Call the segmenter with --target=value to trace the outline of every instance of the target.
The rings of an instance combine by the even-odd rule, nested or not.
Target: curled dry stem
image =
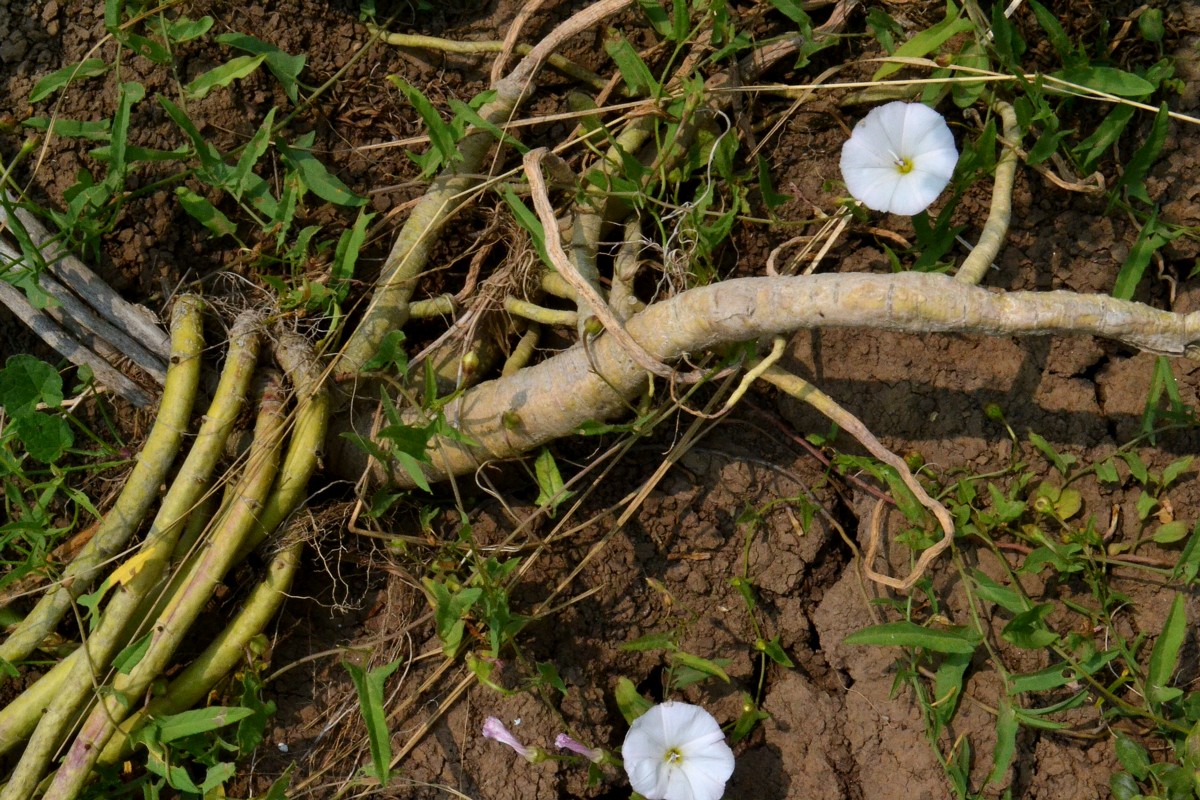
[[[105,565],[123,549],[150,509],[177,453],[190,417],[199,381],[203,345],[201,323],[203,302],[195,296],[185,295],[178,300],[173,313],[170,362],[159,412],[137,462],[113,508],[109,511],[96,534],[66,569],[61,580],[49,589],[22,623],[0,646],[0,658],[12,662],[22,661],[35,649],[58,623],[76,598],[88,590]]]
[[[853,436],[876,458],[896,471],[905,485],[925,508],[935,517],[943,534],[937,542],[922,553],[910,574],[902,580],[874,571],[873,564],[879,542],[878,531],[880,501],[872,518],[871,533],[864,559],[864,572],[869,579],[900,591],[906,591],[923,577],[931,562],[953,543],[954,525],[952,516],[942,504],[930,496],[912,474],[905,462],[886,448],[860,420],[810,383],[777,366],[770,366],[762,374],[762,378],[791,396],[808,404]]]

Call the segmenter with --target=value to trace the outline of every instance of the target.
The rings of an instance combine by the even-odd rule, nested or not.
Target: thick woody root
[[[1181,315],[1114,298],[1061,291],[996,293],[937,274],[904,273],[895,275],[850,274],[738,279],[687,291],[652,305],[628,320],[624,329],[653,357],[668,364],[686,354],[710,351],[723,345],[807,328],[860,327],[913,333],[951,332],[1005,335],[1081,334],[1113,339],[1148,352],[1200,358],[1200,313]],[[448,422],[476,444],[472,446],[442,438],[431,441],[427,480],[434,481],[471,472],[487,461],[518,456],[550,441],[573,434],[585,421],[614,419],[646,385],[647,374],[613,336],[606,334],[543,362],[473,388],[444,408]],[[330,439],[337,461],[348,474],[369,467],[366,455],[347,443]],[[404,471],[373,464],[375,479],[409,487],[412,481]],[[355,417],[359,435],[371,436],[369,414]]]

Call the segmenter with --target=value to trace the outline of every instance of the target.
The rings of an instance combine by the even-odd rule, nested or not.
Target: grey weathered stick
[[[73,290],[103,317],[116,327],[126,331],[165,364],[170,354],[169,339],[155,314],[142,306],[128,302],[112,289],[50,233],[34,214],[17,206],[17,199],[6,191],[5,202],[0,203],[0,225],[8,221],[6,206],[15,207],[15,217],[42,251],[48,269],[55,278]]]
[[[150,394],[141,388],[101,357],[74,338],[45,311],[34,308],[22,291],[0,279],[0,302],[7,307],[42,340],[76,366],[85,365],[92,369],[97,381],[134,405],[141,407],[149,406],[152,402]]]
[[[131,360],[134,364],[153,378],[161,386],[165,381],[166,361],[146,348],[133,337],[101,316],[46,270],[37,275],[38,286],[59,303],[59,307],[45,310],[67,329],[75,329],[76,336],[86,342],[92,350],[103,355],[93,338],[107,343],[112,351]],[[10,267],[23,264],[23,255],[0,240],[0,262]]]

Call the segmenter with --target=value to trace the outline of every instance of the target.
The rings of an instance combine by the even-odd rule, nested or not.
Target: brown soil
[[[499,716],[527,743],[547,747],[562,730],[589,744],[618,749],[625,729],[613,697],[617,679],[627,677],[649,696],[662,696],[663,653],[622,651],[621,646],[644,634],[676,632],[683,650],[729,661],[730,684],[712,680],[683,692],[726,723],[737,718],[746,691],[771,715],[735,749],[738,764],[726,796],[770,798],[942,798],[951,791],[926,734],[920,707],[909,689],[896,690],[896,652],[843,644],[846,635],[892,614],[871,600],[889,595],[861,577],[850,541],[862,548],[874,499],[857,481],[834,474],[799,439],[830,428],[813,410],[764,393],[707,434],[663,474],[626,524],[616,525],[623,498],[650,480],[686,424],[639,445],[602,480],[573,519],[595,522],[567,535],[542,517],[516,536],[529,567],[511,601],[516,612],[531,613],[547,600],[554,609],[520,634],[521,652],[494,667],[493,679],[509,693],[471,683],[460,696],[463,669],[445,666],[410,566],[416,553],[436,557],[438,537],[454,539],[463,520],[450,510],[437,517],[428,544],[391,552],[347,531],[345,508],[331,500],[318,509],[323,537],[277,627],[271,668],[287,668],[266,690],[279,707],[265,745],[238,778],[242,792],[261,791],[293,764],[305,796],[322,797],[369,760],[348,674],[338,661],[354,651],[368,665],[407,660],[387,686],[394,750],[411,746],[395,786],[380,796],[503,798],[622,797],[623,778],[612,771],[594,788],[578,765],[528,764],[478,733],[484,717]],[[937,481],[1004,470],[1013,456],[1013,441],[983,410],[997,403],[1021,440],[1031,430],[1085,463],[1103,459],[1138,434],[1154,358],[1094,339],[992,339],[838,331],[797,334],[790,345],[789,363],[862,419],[895,453],[920,453]],[[421,121],[382,77],[397,72],[437,101],[469,98],[485,87],[490,61],[375,46],[316,107],[295,121],[291,135],[316,131],[316,149],[347,183],[385,214],[421,192],[401,147],[355,150],[420,134]],[[1106,212],[1105,199],[1066,193],[1023,168],[1014,197],[1013,229],[987,284],[1004,288],[1108,292],[1137,232],[1129,218]],[[970,741],[972,788],[986,795],[1065,800],[1104,797],[1117,764],[1109,737],[1083,739],[1022,729],[1015,762],[1003,784],[987,788],[1000,680],[982,655],[972,664],[967,695],[939,749]],[[236,247],[211,239],[163,190],[130,200],[92,262],[113,287],[157,309],[184,282],[219,290],[218,272],[241,269]],[[102,35],[102,2],[79,7],[54,0],[0,0],[0,106],[20,121],[29,115],[27,95],[39,77],[85,56]],[[309,57],[305,83],[322,84],[369,39],[353,1],[287,0],[252,5],[196,0],[187,11]],[[779,213],[792,220],[832,206],[842,132],[829,107],[793,116],[764,152],[778,187],[796,198]],[[287,101],[273,82],[260,74],[189,108],[218,147],[230,147],[250,137],[268,108]],[[1175,124],[1148,187],[1172,222],[1194,225],[1200,216],[1194,172],[1200,160],[1200,128]],[[501,479],[503,501],[463,486],[474,542],[484,548],[506,542],[517,521],[535,517],[532,495],[517,472]],[[97,166],[77,143],[55,140],[17,172],[35,199],[57,208],[80,168]],[[512,19],[515,3],[449,3],[406,24],[414,30],[462,39],[491,38]],[[1138,299],[1178,311],[1200,309],[1200,283],[1187,279],[1197,252],[1192,239],[1166,250],[1159,280],[1145,280]],[[1159,632],[1173,593],[1139,573],[1115,570],[1111,588],[1128,596],[1128,637]],[[1139,488],[1129,480],[1115,487],[1084,480],[1082,517],[1122,510],[1113,542],[1142,535],[1134,507]],[[887,271],[886,238],[854,225],[824,263],[827,271]],[[758,593],[763,636],[778,639],[796,667],[762,669],[750,616],[731,578],[748,574]],[[54,111],[65,118],[98,119],[111,111],[116,85],[111,77],[67,94]],[[154,103],[143,103],[135,113],[133,140],[141,146],[172,148],[181,137]],[[767,254],[792,233],[747,229],[736,236],[740,272],[760,275]],[[949,558],[930,577],[949,622],[965,622],[968,604]],[[1191,430],[1138,450],[1153,469],[1197,449],[1200,435]],[[1176,519],[1200,519],[1200,491],[1193,472],[1169,494]],[[1200,14],[1194,3],[1168,14],[1171,43],[1192,48]],[[977,236],[991,186],[978,185],[958,210],[968,240]],[[184,82],[229,55],[211,44],[178,54]],[[1085,601],[1087,588],[1028,575],[1031,595]],[[133,58],[122,76],[170,96],[173,79]],[[1200,402],[1200,367],[1181,359],[1172,364],[1185,403]],[[537,662],[555,665],[568,692],[524,690]],[[967,566],[1000,578],[996,555],[965,540],[958,550]],[[555,3],[530,21],[525,40],[534,40],[581,3]],[[1051,664],[1048,652],[1003,650],[1009,669],[1031,671]],[[600,36],[573,42],[571,57],[604,69]],[[595,457],[592,441],[563,444],[559,463],[583,465]],[[469,216],[443,249],[446,262],[485,220]],[[906,573],[910,551],[896,544],[885,564],[892,575]],[[1184,74],[1190,83],[1173,110],[1196,113],[1196,75]],[[562,78],[550,77],[547,96],[533,111],[555,110]],[[753,530],[738,516],[783,498]],[[905,5],[912,19],[938,18],[940,3]],[[353,217],[320,210],[306,223],[343,226]],[[0,135],[0,152],[11,158],[24,133]],[[26,338],[7,338],[3,356],[35,346]],[[1026,443],[1024,455],[1043,476],[1051,469]],[[1078,730],[1096,719],[1085,705],[1070,720]],[[133,190],[171,171],[139,172]],[[365,281],[387,242],[369,250]],[[891,219],[895,234],[911,237],[908,221]],[[1136,4],[1105,4],[1117,18]],[[0,311],[5,334],[20,326]],[[809,501],[823,510],[802,524]],[[906,527],[894,512],[887,533]],[[630,14],[620,23],[633,30],[642,23]],[[987,620],[998,634],[1007,618]],[[858,452],[844,435],[837,446]]]

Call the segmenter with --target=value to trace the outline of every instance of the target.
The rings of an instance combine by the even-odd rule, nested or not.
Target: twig
[[[942,504],[930,496],[912,474],[904,460],[889,451],[860,420],[810,383],[778,367],[769,367],[762,375],[763,379],[795,398],[808,404],[855,437],[874,457],[894,469],[906,486],[923,506],[931,512],[944,533],[941,539],[922,553],[908,577],[900,580],[875,571],[872,565],[878,548],[880,511],[887,504],[878,500],[872,517],[869,540],[864,559],[863,570],[869,579],[901,591],[906,591],[922,578],[930,563],[952,544],[955,530],[952,516]]]

